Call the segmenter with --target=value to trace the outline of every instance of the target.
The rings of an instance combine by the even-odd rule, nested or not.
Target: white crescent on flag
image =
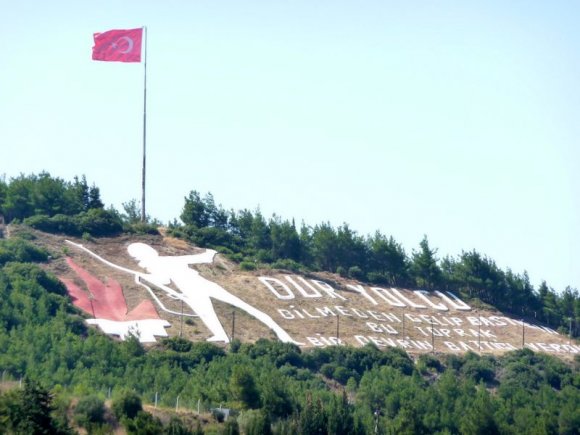
[[[119,44],[120,41],[125,40],[127,41],[128,46],[125,50],[119,51],[119,53],[124,54],[131,52],[133,50],[134,44],[133,39],[127,36],[122,36],[112,45],[116,48]]]

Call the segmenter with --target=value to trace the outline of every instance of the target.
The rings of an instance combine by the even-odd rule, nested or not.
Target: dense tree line
[[[42,172],[37,175],[21,175],[8,181],[0,180],[0,211],[8,222],[14,219],[22,220],[30,216],[43,215],[50,217],[60,214],[70,216],[93,209],[104,208],[100,196],[100,190],[95,185],[89,186],[84,176],[80,179],[76,176],[73,182],[67,182],[59,178],[52,177],[48,172]]]
[[[327,271],[374,284],[414,288],[451,290],[470,300],[477,298],[504,311],[568,331],[572,319],[572,331],[575,336],[580,332],[576,322],[580,317],[580,295],[577,289],[569,287],[558,293],[544,282],[537,289],[531,284],[527,273],[519,274],[499,268],[492,259],[475,251],[463,252],[457,257],[437,258],[437,250],[430,246],[426,236],[420,241],[418,249],[408,255],[400,243],[378,231],[374,235],[362,236],[345,224],[335,228],[327,222],[311,227],[303,223],[298,229],[294,221],[284,220],[277,216],[267,219],[257,210],[227,211],[216,203],[211,193],[203,196],[193,190],[185,199],[185,204],[180,217],[184,225],[174,222],[171,226],[172,233],[202,246],[211,246],[239,261],[242,268],[253,269],[257,263],[281,269]]]
[[[89,186],[85,177],[75,177],[71,183],[45,172],[39,174],[21,175],[7,181],[0,177],[0,216],[7,223],[19,221],[43,231],[78,236],[113,236],[125,232],[154,233],[156,221],[147,224],[139,221],[136,201],[130,201],[123,205],[124,214],[112,208],[105,209],[100,194],[100,189],[94,185]]]
[[[233,342],[227,351],[210,343],[192,343],[177,336],[145,350],[136,338],[117,342],[86,326],[78,312],[71,304],[61,283],[34,263],[47,261],[50,255],[24,239],[0,240],[0,369],[3,379],[24,379],[22,389],[14,389],[0,395],[0,426],[9,433],[46,433],[37,428],[49,428],[49,433],[69,433],[67,412],[72,397],[81,397],[74,410],[74,422],[99,434],[109,430],[103,419],[103,400],[112,392],[114,413],[129,433],[220,433],[276,434],[455,433],[550,433],[574,434],[580,426],[580,358],[571,366],[553,357],[522,350],[495,357],[469,353],[463,356],[424,355],[414,362],[402,349],[392,348],[382,352],[374,346],[319,348],[305,352],[291,344],[260,340],[254,344]],[[163,422],[144,411],[141,402],[151,403],[158,392],[160,406],[174,407],[178,396],[182,407],[194,410],[199,402],[204,409],[222,407],[237,410],[237,415],[226,422],[203,428],[186,424],[179,419]]]

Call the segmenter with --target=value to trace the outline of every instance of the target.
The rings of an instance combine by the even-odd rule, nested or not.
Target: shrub
[[[24,240],[13,238],[15,239],[4,240],[0,240],[0,265],[10,262],[21,262],[25,263],[34,262],[44,262],[48,260],[48,253],[46,250],[39,248]]]
[[[495,371],[493,367],[490,362],[482,358],[469,358],[461,368],[461,372],[466,378],[471,379],[476,382],[484,381],[485,382],[490,382],[494,380],[495,376]]]
[[[426,373],[435,371],[436,372],[443,372],[443,366],[437,358],[432,355],[424,354],[419,356],[417,364],[418,369],[422,374],[426,374]]]
[[[157,225],[152,223],[137,222],[135,223],[129,224],[125,226],[125,231],[133,234],[144,235],[149,234],[154,235],[158,235],[159,233]]]
[[[244,261],[244,257],[243,254],[239,253],[228,254],[228,258],[233,261],[236,262],[240,263],[240,262]]]
[[[374,272],[370,272],[367,274],[367,278],[371,283],[382,284],[389,284],[389,280],[387,276],[385,274]]]
[[[163,345],[168,349],[178,352],[189,352],[192,347],[192,342],[183,338],[179,337],[173,337],[167,338],[162,341]]]
[[[326,377],[332,379],[336,366],[334,363],[324,363],[320,368],[320,373]]]
[[[239,435],[240,433],[239,426],[237,420],[234,418],[228,418],[228,419],[225,423],[221,433],[224,435]]]
[[[263,411],[259,410],[250,411],[246,411],[241,414],[238,419],[240,428],[243,433],[250,435],[260,435],[271,434],[271,423],[267,415]]]
[[[164,433],[174,435],[193,435],[193,432],[187,428],[183,421],[179,418],[175,416],[172,416],[168,424]],[[198,422],[199,424],[199,419]]]
[[[222,357],[226,355],[225,351],[221,348],[211,343],[207,342],[198,342],[193,344],[190,353],[191,357],[198,363],[205,362],[210,363],[214,358]]]
[[[346,385],[353,372],[342,366],[339,366],[334,370],[333,377],[336,381],[343,385]]]
[[[272,268],[277,269],[290,270],[288,271],[299,272],[302,268],[303,266],[291,259],[280,259],[271,264]]]
[[[365,275],[361,268],[358,266],[353,266],[348,269],[348,276],[351,278],[359,280],[363,280],[365,279]]]
[[[117,399],[116,398],[113,402],[112,408],[115,415],[119,420],[125,417],[130,419],[135,418],[140,411],[142,411],[142,404],[140,396],[135,393],[130,391],[123,392]]]
[[[113,236],[122,233],[123,230],[121,218],[111,211],[98,208],[94,208],[80,214],[75,217],[82,232],[87,232],[94,236]]]
[[[255,268],[257,268],[255,263],[248,261],[242,261],[239,266],[240,266],[240,269],[246,271],[252,271],[257,269]]]
[[[133,419],[127,418],[123,419],[123,423],[127,431],[128,435],[151,435],[163,433],[163,426],[161,420],[149,413],[139,410]]]
[[[86,427],[90,423],[103,423],[105,411],[104,402],[98,396],[90,395],[80,399],[74,411],[75,419],[81,426]]]
[[[24,224],[28,225],[33,228],[50,233],[60,233],[75,236],[79,236],[81,233],[78,223],[74,217],[61,214],[58,214],[51,217],[44,215],[38,215],[29,217],[24,220]]]
[[[231,394],[235,400],[239,401],[242,406],[247,409],[255,409],[260,407],[260,392],[256,385],[255,379],[250,370],[242,366],[235,366],[232,372],[229,384]]]
[[[212,416],[216,419],[217,422],[221,423],[224,421],[225,417],[225,416],[224,412],[220,409],[214,408],[216,409],[212,409],[211,412]]]

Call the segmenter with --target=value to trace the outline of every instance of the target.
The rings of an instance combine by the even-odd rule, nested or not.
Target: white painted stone
[[[161,319],[131,320],[133,321],[119,321],[103,319],[87,319],[87,323],[98,326],[104,333],[119,336],[123,341],[131,335],[136,337],[143,343],[156,342],[155,336],[164,337],[168,336],[165,328],[171,326],[168,321]]]
[[[172,282],[180,291],[176,296],[191,308],[199,317],[213,334],[207,341],[216,341],[229,342],[229,339],[215,312],[211,298],[224,302],[241,309],[254,317],[272,329],[281,341],[296,343],[285,330],[276,323],[270,316],[250,305],[238,297],[230,293],[224,288],[200,275],[198,271],[188,266],[194,264],[212,263],[217,251],[207,249],[204,253],[180,256],[160,256],[156,250],[144,243],[133,243],[128,246],[128,253],[138,261],[140,266],[147,270],[148,274],[143,274],[142,278],[163,289]]]

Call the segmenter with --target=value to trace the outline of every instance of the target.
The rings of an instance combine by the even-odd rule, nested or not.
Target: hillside
[[[269,317],[285,331],[303,348],[322,347],[335,344],[358,346],[372,343],[381,348],[397,346],[412,354],[431,353],[464,353],[468,351],[496,355],[525,346],[535,351],[552,354],[569,359],[580,352],[578,343],[546,326],[527,319],[516,319],[482,303],[466,303],[451,292],[442,291],[420,292],[401,288],[381,287],[328,273],[310,273],[306,275],[275,269],[244,271],[223,255],[217,254],[212,262],[192,266],[202,276]],[[127,252],[127,247],[134,242],[144,243],[156,249],[162,257],[177,257],[206,252],[202,249],[175,238],[166,236],[128,236],[84,240],[19,228],[11,232],[17,235],[19,231],[33,232],[34,243],[56,254],[45,267],[61,279],[71,280],[87,292],[87,286],[66,262],[68,257],[103,283],[114,279],[120,284],[129,313],[145,300],[153,302],[160,318],[167,321],[166,331],[169,336],[182,336],[192,341],[205,341],[212,335],[207,325],[187,304],[172,298],[161,287],[149,286],[167,312],[156,302],[148,290],[135,282],[134,275],[114,268],[93,256],[91,252],[116,265],[146,273]],[[217,299],[212,299],[216,314],[229,339],[235,338],[243,342],[254,342],[260,338],[277,339],[272,329],[246,310]],[[180,289],[173,283],[168,287],[180,294]]]
[[[381,288],[326,272],[300,273],[265,267],[250,270],[220,254],[165,235],[123,235],[116,237],[72,237],[44,233],[19,224],[10,224],[0,242],[0,368],[1,372],[0,419],[7,433],[37,433],[48,428],[51,433],[174,433],[243,434],[490,433],[528,433],[531,427],[543,433],[574,433],[580,422],[580,387],[578,346],[546,326],[520,323],[492,307],[457,298],[449,291],[418,292],[402,288]]]

